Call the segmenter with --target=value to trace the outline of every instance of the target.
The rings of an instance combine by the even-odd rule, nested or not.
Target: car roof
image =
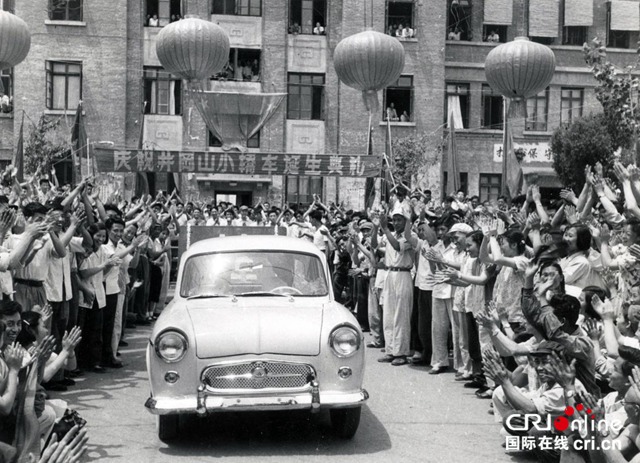
[[[238,236],[232,236],[212,238],[198,241],[190,246],[188,250],[185,252],[184,257],[188,257],[192,255],[213,252],[240,251],[267,250],[272,251],[283,251],[309,253],[319,256],[323,254],[314,244],[302,239],[282,236],[268,235],[240,235]]]

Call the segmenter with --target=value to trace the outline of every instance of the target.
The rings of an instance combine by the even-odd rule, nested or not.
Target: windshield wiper
[[[280,294],[271,292],[263,291],[258,291],[256,292],[248,292],[237,294],[235,295],[238,297],[245,297],[264,296],[288,297],[290,297],[294,295],[292,294]]]
[[[214,293],[202,293],[204,294],[200,294],[192,296],[187,297],[187,300],[197,299],[208,298],[229,297],[231,296],[227,295],[226,295]]]

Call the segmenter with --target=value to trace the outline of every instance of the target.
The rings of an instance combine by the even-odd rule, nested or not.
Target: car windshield
[[[280,296],[284,295],[301,296],[327,296],[328,286],[321,261],[316,255],[283,251],[242,251],[205,254],[192,256],[186,261],[182,278],[180,294],[184,298],[241,296],[245,297],[258,296]]]

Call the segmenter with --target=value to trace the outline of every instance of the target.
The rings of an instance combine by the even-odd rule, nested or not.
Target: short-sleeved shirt
[[[529,262],[525,256],[516,256],[512,258],[516,266],[516,269],[506,265],[502,267],[496,278],[493,295],[499,311],[506,312],[509,322],[516,323],[521,323],[525,322],[520,303],[521,291],[524,284],[524,272]]]
[[[106,290],[105,294],[108,295],[117,294],[120,292],[119,277],[120,271],[120,267],[114,265],[105,272],[103,276],[105,284]],[[105,255],[106,255],[107,259],[112,257],[116,252],[117,247],[109,240],[107,243],[101,246]]]
[[[315,232],[313,236],[313,242],[321,251],[325,251],[327,249],[329,240],[327,236],[322,233],[323,231],[327,233],[329,232],[328,228],[322,224]]]
[[[106,306],[106,300],[105,291],[103,283],[103,271],[100,271],[86,279],[93,289],[99,309]],[[96,252],[89,255],[80,265],[80,270],[82,270],[99,267],[109,259],[102,245]],[[84,294],[81,290],[80,293],[79,306],[90,308],[93,306],[93,301],[88,301],[84,300]]]
[[[399,250],[395,250],[391,244],[387,244],[385,254],[385,263],[387,267],[405,268],[409,269],[413,267],[414,263],[414,246],[402,235],[398,238],[396,234],[396,239],[399,245]]]
[[[434,286],[431,280],[432,276],[431,266],[428,259],[423,256],[421,251],[424,249],[429,249],[431,246],[424,240],[419,239],[416,253],[417,271],[415,281],[415,286],[424,291],[433,291]]]

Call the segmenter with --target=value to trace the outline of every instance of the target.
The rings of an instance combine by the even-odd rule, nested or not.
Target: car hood
[[[218,298],[187,301],[187,310],[192,322],[195,336],[196,354],[198,358],[222,357],[249,354],[282,354],[312,356],[318,355],[320,351],[320,338],[323,316],[323,304],[312,298],[297,298],[293,303],[287,298],[270,298],[253,297],[239,298],[234,302],[229,298],[222,299]]]

